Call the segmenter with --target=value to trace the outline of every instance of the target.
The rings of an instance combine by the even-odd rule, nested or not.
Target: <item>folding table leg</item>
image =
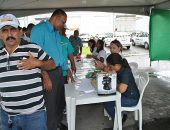
[[[117,117],[118,125],[119,130],[122,130],[122,124],[121,111],[121,99],[119,98],[115,101],[116,105],[116,111],[117,115],[116,113]],[[116,117],[115,116],[115,118],[116,118]]]
[[[114,123],[113,130],[117,130],[118,129],[118,125],[117,112],[117,108],[115,106],[115,114]]]
[[[71,130],[75,130],[75,126],[76,114],[76,100],[77,99],[73,98],[71,100]]]
[[[71,97],[66,97],[66,106],[67,116],[68,130],[71,130]]]

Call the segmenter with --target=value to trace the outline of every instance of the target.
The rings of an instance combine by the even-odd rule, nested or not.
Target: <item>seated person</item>
[[[97,48],[96,45],[96,41],[94,39],[90,39],[88,42],[88,45],[90,49],[90,51],[92,54],[96,52]]]
[[[117,53],[113,53],[108,56],[106,60],[107,62],[107,66],[109,69],[109,71],[113,71],[117,73],[117,92],[118,90],[121,94],[121,106],[124,107],[128,107],[135,106],[138,102],[140,96],[139,91],[135,82],[135,80],[133,76],[132,72],[126,59],[124,59]],[[115,112],[115,102],[113,101],[108,102],[103,103],[104,105],[104,107],[114,122]],[[123,117],[127,117],[126,113],[125,115],[124,113]]]
[[[121,55],[123,48],[122,44],[120,43],[121,42],[116,39],[114,40],[110,43],[110,52],[113,53],[119,53]]]
[[[119,43],[121,42],[117,40],[113,40],[110,44],[110,51],[111,55],[113,53],[119,53],[121,55],[123,47],[121,43]],[[107,69],[105,64],[99,61],[97,61],[96,68],[101,69],[107,70],[105,69]]]
[[[93,58],[100,61],[100,62],[104,63],[106,58],[106,51],[104,49],[104,42],[102,40],[98,40],[96,46],[97,50],[96,48],[96,51],[91,55],[86,56],[89,58]]]

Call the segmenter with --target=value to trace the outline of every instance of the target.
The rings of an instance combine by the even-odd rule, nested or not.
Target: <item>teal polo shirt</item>
[[[66,60],[67,61],[68,61],[68,57],[70,53],[71,55],[74,51],[74,50],[70,42],[67,37],[61,35],[61,42],[59,43],[61,43],[63,55]],[[63,72],[63,76],[66,76],[67,75],[67,71],[64,70]]]
[[[30,41],[35,43],[41,46],[42,49],[50,55],[53,59],[56,65],[56,67],[62,67],[62,70],[68,70],[68,66],[66,61],[63,55],[62,51],[62,47],[60,43],[61,41],[61,35],[60,35],[58,30],[54,29],[51,23],[47,20],[47,21],[42,22],[34,26],[31,32]]]
[[[75,38],[72,34],[72,36],[70,36],[69,40],[71,43],[74,49],[74,53],[73,51],[74,56],[77,56],[79,53],[80,48],[83,47],[82,41],[79,37]]]

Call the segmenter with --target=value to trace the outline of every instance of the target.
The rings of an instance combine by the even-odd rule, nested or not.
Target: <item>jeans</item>
[[[109,101],[111,102],[104,102],[103,105],[104,103],[104,108],[105,108],[107,112],[110,116],[111,117],[113,122],[114,122],[115,112],[115,102],[113,101]],[[121,98],[121,106],[124,107],[131,107],[137,105],[138,101],[137,99],[134,99],[126,97],[122,95]]]
[[[33,114],[23,115],[9,116],[6,112],[1,109],[2,128],[2,130],[48,130],[47,128],[46,121],[47,123],[46,111],[44,110],[42,110],[32,113]],[[11,123],[8,122],[10,121]]]

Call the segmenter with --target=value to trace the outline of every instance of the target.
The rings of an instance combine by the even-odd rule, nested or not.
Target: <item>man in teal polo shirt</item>
[[[82,53],[82,48],[83,46],[81,38],[79,36],[79,31],[77,30],[75,30],[74,33],[75,34],[69,37],[69,41],[70,41],[74,49],[74,54],[73,52],[74,56],[75,56],[83,54]]]
[[[76,68],[74,60],[74,56],[73,54],[74,50],[70,42],[66,36],[65,31],[66,31],[66,27],[62,28],[64,29],[60,29],[61,39],[61,43],[63,51],[63,54],[66,60],[68,61],[68,59],[70,60],[71,68],[72,72],[76,72]],[[69,68],[68,71],[63,71],[64,81],[64,83],[68,83],[68,78],[66,77],[69,77],[73,83],[74,79],[70,70]]]
[[[63,54],[65,59],[68,61],[69,58],[70,62],[70,63],[72,67],[70,68],[72,68],[72,72],[71,71],[69,68],[68,71],[63,70],[65,71],[63,71],[64,83],[67,84],[68,82],[69,77],[71,80],[71,82],[74,82],[74,77],[73,79],[72,73],[73,71],[74,73],[76,71],[75,62],[74,63],[74,58],[73,54],[74,50],[71,44],[65,34],[65,32],[66,28],[61,28],[63,29],[60,29],[61,38],[61,42]],[[64,99],[60,102],[62,102],[60,106],[64,110],[66,105],[65,98],[65,94],[63,94],[63,98],[61,99]]]
[[[64,88],[62,72],[63,70],[67,71],[68,68],[67,63],[63,55],[62,51],[62,47],[60,43],[61,41],[61,37],[59,33],[59,29],[64,27],[65,22],[66,24],[67,17],[66,13],[62,10],[60,9],[56,9],[51,16],[50,19],[44,22],[39,23],[39,24],[34,26],[31,32],[30,40],[35,43],[39,45],[52,57],[55,62],[56,66],[56,69],[52,71],[48,71],[52,84],[52,89],[49,80],[48,81],[49,85],[46,85],[45,88],[48,92],[45,93],[45,103],[47,110],[47,125],[49,130],[57,130],[60,125],[62,117],[63,110],[61,109],[61,105],[64,92]],[[48,75],[46,74],[45,73],[46,77],[45,78],[43,77],[44,83],[48,79]]]

